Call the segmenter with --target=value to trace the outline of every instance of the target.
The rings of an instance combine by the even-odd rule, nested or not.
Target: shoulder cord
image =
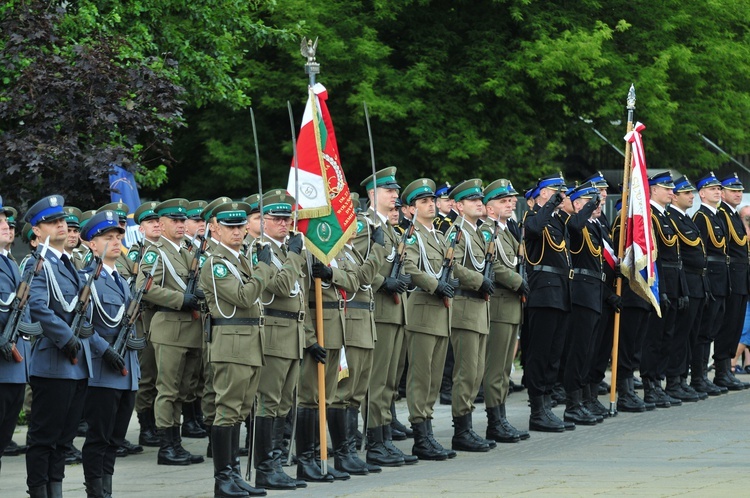
[[[744,235],[740,238],[735,229],[731,219],[730,215],[727,211],[723,211],[726,219],[730,234],[733,240],[737,245],[742,246],[747,245],[747,234]]]
[[[54,296],[55,300],[59,302],[66,313],[72,312],[75,308],[78,302],[78,294],[76,294],[69,304],[64,298],[51,265],[47,259],[43,263],[44,268],[47,275],[47,307],[49,307],[49,300],[51,296]]]
[[[9,307],[15,298],[16,296],[16,291],[14,290],[9,296],[8,300],[4,301],[0,300],[0,306],[7,307]],[[0,311],[4,312],[8,312],[7,308],[5,309],[0,309]]]
[[[710,218],[704,213],[700,211],[696,212],[706,218],[706,226],[708,231],[709,237],[713,245],[717,248],[722,248],[722,249],[726,247],[726,237],[723,238],[723,240],[719,241],[716,238]]]
[[[667,237],[663,232],[660,221],[656,215],[652,213],[652,219],[656,220],[656,225],[661,239],[664,244],[668,247],[674,246],[677,242],[677,234],[671,237]],[[679,253],[679,248],[678,251]]]
[[[515,269],[517,262],[517,255],[514,255],[513,261],[510,261],[505,252],[502,248],[502,243],[498,234],[495,238],[495,247],[496,255],[498,255],[505,265],[512,269]]]
[[[236,313],[237,307],[233,305],[233,310],[230,315],[226,315],[221,308],[219,303],[214,271],[214,266],[213,262],[214,260],[214,256],[211,256],[211,266],[212,284],[214,293],[214,297],[217,310],[222,317],[226,319],[232,318]],[[222,259],[221,261],[240,282],[242,285],[242,279],[240,274],[237,268],[230,262],[228,260]]]
[[[579,254],[583,250],[584,242],[588,248],[590,253],[595,257],[600,257],[602,253],[602,249],[600,245],[599,249],[595,247],[593,242],[591,238],[590,232],[587,226],[585,226],[582,231],[583,239],[580,248],[575,252],[571,247],[570,252],[573,254]]]
[[[420,261],[423,271],[433,278],[438,279],[441,277],[443,270],[442,265],[439,272],[435,272],[432,267],[428,258],[425,251],[423,242],[420,235],[417,231],[414,231],[414,235],[416,236],[418,242],[420,254]]]
[[[464,262],[468,253],[469,260],[470,260],[476,271],[481,272],[484,270],[485,260],[482,260],[481,263],[478,262],[473,254],[472,248],[471,237],[466,229],[462,227],[459,227],[463,233],[464,239],[466,242],[465,247],[464,258]]]
[[[180,289],[184,291],[187,289],[186,283],[178,276],[168,257],[164,253],[160,248],[160,252],[162,256],[163,265],[165,266],[167,270],[175,281]],[[162,280],[162,286],[163,284],[163,278]]]
[[[112,317],[104,310],[100,300],[96,289],[96,285],[91,285],[91,292],[92,300],[94,303],[98,313],[107,327],[114,328],[120,324],[125,311],[125,304],[120,305],[119,309],[116,315]]]
[[[679,237],[681,245],[683,243],[691,247],[695,247],[701,244],[701,246],[705,255],[705,248],[703,248],[702,240],[699,235],[694,241],[689,239],[678,229],[677,225],[673,220],[673,224],[675,228],[677,236]]]

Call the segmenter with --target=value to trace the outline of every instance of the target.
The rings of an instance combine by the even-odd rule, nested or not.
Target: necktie
[[[73,277],[77,276],[77,272],[75,268],[69,258],[66,254],[63,254],[60,258],[66,268],[71,274]]]
[[[124,295],[125,293],[124,288],[121,282],[117,271],[113,271],[112,276],[112,277],[120,290]]]

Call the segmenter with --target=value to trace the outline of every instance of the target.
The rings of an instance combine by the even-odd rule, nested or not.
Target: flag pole
[[[325,367],[322,363],[317,363],[318,386],[319,420],[319,434],[321,458],[321,471],[323,475],[327,475],[327,437]],[[313,108],[313,126],[316,131],[315,136],[318,149],[320,150],[320,139],[317,127],[314,87],[316,76],[320,71],[320,65],[316,62],[315,57],[318,38],[314,40],[303,38],[301,48],[302,55],[306,57],[305,71],[309,78],[309,93]],[[316,331],[318,344],[324,348],[324,328],[322,302],[322,281],[319,277],[314,279],[316,311]]]
[[[620,236],[618,242],[618,262],[621,264],[624,255],[624,251],[626,232],[626,224],[628,209],[628,197],[630,186],[630,173],[632,169],[632,145],[630,141],[626,141],[623,181],[622,202],[620,216]],[[611,359],[610,408],[609,410],[610,416],[614,416],[617,412],[616,407],[616,390],[619,344],[620,312],[615,311],[614,319],[613,340]],[[627,133],[633,132],[633,124],[636,99],[636,91],[632,83],[627,96],[627,109],[628,113],[627,122]],[[622,296],[622,274],[618,271],[616,282],[616,292],[617,296]]]

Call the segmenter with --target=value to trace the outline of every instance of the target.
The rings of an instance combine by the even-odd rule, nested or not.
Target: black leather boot
[[[85,481],[85,489],[87,498],[103,498],[102,482],[102,478],[93,478]]]
[[[234,478],[232,469],[233,457],[232,453],[233,449],[232,440],[234,431],[234,427],[230,426],[217,426],[213,425],[211,433],[213,453],[214,475],[215,480],[214,493],[215,498],[241,498],[250,496],[248,492],[237,485]]]
[[[333,482],[333,476],[329,474],[323,475],[315,457],[316,437],[317,430],[315,409],[298,407],[297,413],[296,447],[297,455],[297,478],[309,482]]]
[[[182,423],[181,433],[182,437],[191,438],[204,438],[208,436],[205,430],[199,424],[196,417],[195,407],[193,402],[188,403],[186,402],[182,404],[183,425]]]
[[[703,400],[708,399],[708,393],[699,392],[694,389],[687,383],[686,378],[681,376],[680,379],[682,389],[689,393],[693,394],[697,396],[699,400]]]
[[[207,428],[207,432],[209,435],[206,453],[207,458],[212,458],[213,455],[212,450],[212,442],[211,444],[212,439],[210,436],[212,428],[212,426],[208,425]]]
[[[191,464],[196,464],[204,462],[205,458],[201,455],[197,455],[189,453],[181,444],[180,427],[176,426],[172,428],[172,432],[174,444],[175,451],[179,454],[187,457]]]
[[[236,485],[241,489],[245,491],[251,496],[264,496],[267,494],[264,488],[257,484],[256,487],[251,486],[248,482],[245,481],[242,475],[239,448],[240,444],[239,444],[242,422],[236,424],[232,427],[231,450],[231,475]]]
[[[553,421],[562,423],[563,426],[566,431],[575,430],[575,424],[572,422],[561,420],[552,410],[553,407],[557,406],[557,402],[554,399],[552,394],[545,394],[543,398],[544,402],[544,407],[548,418]],[[562,389],[562,393],[565,393],[564,389]]]
[[[486,434],[486,439],[491,439],[497,442],[506,443],[514,443],[520,441],[520,435],[513,431],[509,431],[508,428],[501,423],[501,419],[500,406],[495,406],[491,407],[487,407],[486,409],[488,420]]]
[[[733,375],[730,370],[731,368],[731,360],[714,360],[715,372],[713,382],[716,386],[725,388],[731,391],[738,391],[744,389],[743,383],[739,382]]]
[[[657,408],[667,408],[672,407],[668,397],[660,395],[664,392],[659,387],[658,391],[654,381],[651,378],[641,377],[644,385],[644,402],[649,403],[654,403]]]
[[[153,408],[137,414],[140,427],[139,440],[139,444],[143,446],[156,447],[160,447],[160,439],[156,432],[155,418]]]
[[[207,429],[209,429],[205,423],[204,415],[202,409],[200,396],[193,401],[193,411],[195,416],[195,420],[202,429],[208,433]]]
[[[447,448],[445,448],[435,439],[432,424],[432,419],[427,418],[425,422],[427,429],[428,440],[436,450],[446,453],[448,459],[456,458],[457,454],[455,450]]]
[[[281,470],[280,464],[277,471],[274,461],[273,429],[274,417],[255,417],[255,431],[256,437],[254,447],[254,462],[256,470],[255,485],[261,487],[274,490],[283,490],[296,489],[296,483]]]
[[[618,393],[617,406],[618,411],[633,413],[640,413],[646,411],[645,403],[637,396],[631,386],[630,382],[633,378],[617,378],[617,389]]]
[[[582,391],[582,402],[585,408],[597,418],[597,423],[602,423],[604,419],[609,417],[609,411],[598,401],[598,395],[592,393],[591,386],[588,384],[583,386]]]
[[[395,456],[403,460],[405,465],[417,464],[418,460],[417,456],[404,454],[400,449],[393,444],[392,431],[391,425],[382,425],[383,443],[390,454]],[[411,431],[413,437],[413,431]]]
[[[327,408],[327,416],[328,426],[332,441],[334,457],[334,465],[335,469],[353,475],[367,475],[369,472],[365,463],[354,459],[350,452],[350,442],[348,436],[354,432],[348,429],[349,425],[347,411],[345,408]]]
[[[273,466],[277,474],[281,479],[285,479],[293,483],[298,488],[306,488],[308,484],[304,481],[295,479],[288,475],[283,469],[283,463],[288,455],[285,451],[284,445],[286,417],[274,417],[273,422],[272,442]]]
[[[395,437],[395,431],[398,431],[404,434],[404,438],[414,438],[413,431],[400,422],[397,417],[397,413],[395,405],[395,401],[392,401],[390,409],[391,415],[391,421],[390,425],[392,430],[392,434],[394,434],[393,440],[403,440],[403,439]]]
[[[529,397],[530,408],[529,429],[531,431],[550,432],[564,432],[565,428],[563,424],[559,419],[555,420],[549,418],[545,405],[544,396],[530,396]]]
[[[382,468],[377,464],[365,461],[359,458],[357,450],[361,445],[362,441],[355,438],[362,433],[358,430],[359,414],[359,410],[353,407],[349,407],[346,409],[347,417],[347,426],[348,434],[347,438],[349,443],[349,452],[353,460],[364,465],[370,473],[378,473],[382,472]]]
[[[44,486],[40,486],[28,489],[29,498],[48,498],[47,487],[45,484]]]
[[[530,438],[529,432],[516,429],[507,419],[505,402],[499,406],[500,414],[500,422],[503,427],[509,432],[514,432],[518,435],[520,440],[525,440]]]
[[[471,417],[471,413],[458,417],[453,417],[454,433],[451,446],[453,450],[472,452],[484,452],[489,451],[490,447],[487,443],[478,440],[472,436]]]
[[[378,427],[367,429],[368,450],[367,448],[366,459],[367,463],[387,467],[398,467],[404,465],[404,459],[395,454],[392,454],[384,444],[383,425]]]
[[[682,380],[680,376],[676,376],[667,378],[667,383],[664,391],[669,396],[684,402],[697,402],[701,398],[697,395],[684,390],[682,386]]]
[[[159,429],[158,434],[160,438],[160,448],[158,452],[157,463],[159,465],[171,465],[178,466],[189,465],[190,463],[188,456],[177,452],[172,434],[173,433],[172,428],[167,428],[165,429]]]
[[[680,399],[669,396],[663,389],[661,385],[661,380],[652,380],[654,388],[659,396],[669,401],[671,406],[681,406],[682,402]]]
[[[50,481],[47,485],[47,494],[48,498],[63,498],[62,483],[61,481]]]
[[[102,477],[102,489],[104,498],[112,498],[112,482],[113,474],[104,474]]]
[[[573,423],[577,425],[597,425],[597,418],[584,407],[582,403],[582,392],[579,388],[578,390],[567,391],[566,408],[564,414],[564,421]]]
[[[429,439],[426,422],[412,423],[412,428],[414,436],[414,443],[412,449],[412,454],[421,460],[446,460],[448,457],[447,452],[439,450],[432,445]]]

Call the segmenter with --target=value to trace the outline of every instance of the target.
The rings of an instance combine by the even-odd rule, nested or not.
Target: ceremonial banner
[[[297,154],[299,186],[295,185],[295,165],[293,160],[286,192],[293,196],[298,192],[298,230],[306,236],[306,249],[326,265],[330,262],[356,230],[356,217],[352,203],[349,188],[341,164],[332,121],[326,103],[328,96],[326,89],[319,83],[309,89],[309,94],[297,143]]]
[[[137,184],[135,180],[134,175],[118,165],[111,164],[112,169],[109,176],[111,196],[111,202],[122,202],[128,206],[130,211],[127,217],[127,225],[126,232],[123,239],[123,245],[128,248],[133,244],[140,241],[142,237],[133,218],[133,214],[137,208],[141,205]]]
[[[661,316],[659,302],[658,279],[655,262],[657,253],[654,243],[651,216],[650,198],[645,155],[641,134],[645,127],[642,123],[637,122],[633,130],[625,136],[625,140],[632,144],[632,165],[629,183],[630,187],[629,192],[625,239],[625,250],[621,266],[622,273],[629,281],[631,289],[638,295],[653,305],[657,315]]]

